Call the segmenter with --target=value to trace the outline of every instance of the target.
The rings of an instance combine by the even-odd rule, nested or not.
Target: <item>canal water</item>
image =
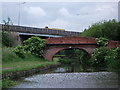
[[[74,70],[73,72],[73,68],[67,67],[65,67],[61,66],[63,67],[59,67],[56,69],[50,71],[52,72],[46,73],[42,73],[38,74],[28,77],[23,77],[21,83],[18,84],[18,85],[11,87],[14,88],[118,88],[119,84],[118,86],[118,74],[114,72],[108,72],[104,71],[98,72],[82,72]]]

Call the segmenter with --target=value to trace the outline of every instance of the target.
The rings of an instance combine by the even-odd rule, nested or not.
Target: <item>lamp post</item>
[[[18,4],[19,5],[19,9],[18,18],[18,27],[20,24],[20,7],[21,5],[26,3],[27,2],[23,2]]]

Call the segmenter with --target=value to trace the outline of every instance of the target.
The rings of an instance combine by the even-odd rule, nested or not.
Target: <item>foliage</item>
[[[2,62],[8,62],[17,61],[19,58],[13,51],[14,48],[7,47],[3,47],[2,50]]]
[[[4,66],[7,66],[8,68],[8,66],[12,68],[8,69],[6,69],[4,70],[3,68],[2,72],[3,76],[4,74],[8,74],[14,72],[24,71],[29,70],[35,68],[42,68],[46,66],[52,65],[56,65],[58,63],[54,62],[49,62],[45,61],[45,60],[41,62],[40,58],[38,58],[38,61],[33,61],[35,60],[31,61],[27,61],[13,62],[15,63],[11,62],[6,64],[5,62],[6,65]],[[16,82],[8,78],[4,79],[2,81],[2,88],[10,88],[8,87],[12,86],[16,84]],[[14,68],[15,67],[17,68]]]
[[[3,28],[2,29],[2,33],[1,31],[2,35],[2,45],[5,46],[10,47],[14,46],[14,39],[11,34],[9,30],[9,26],[8,27],[7,29]],[[9,16],[7,20],[3,20],[3,21],[5,25],[13,25],[12,21],[11,20]]]
[[[10,32],[4,31],[2,31],[2,45],[5,46],[10,47],[14,46],[14,39],[11,35]]]
[[[105,68],[103,67],[106,67],[105,57],[109,51],[109,49],[105,47],[99,47],[101,48],[96,48],[92,55],[91,60],[91,64],[93,67],[97,67],[97,68],[101,67]]]
[[[25,55],[24,46],[17,46],[14,50],[15,54],[22,58],[25,58]]]
[[[120,41],[119,34],[120,36],[120,22],[117,22],[117,21],[113,19],[113,20],[106,21],[102,21],[94,24],[90,27],[89,28],[84,30],[84,31],[81,35],[81,36],[92,37],[100,38],[101,37],[106,38],[110,40],[115,40]]]
[[[59,62],[62,64],[67,64],[72,65],[73,64],[77,65],[81,65],[83,69],[84,69],[89,66],[90,62],[89,63],[90,56],[88,55],[89,54],[84,51],[79,49],[65,49],[67,50],[63,50],[59,52],[62,53],[62,57],[64,54],[64,57],[62,58],[60,58]]]
[[[3,23],[6,25],[13,25],[12,21],[10,17],[8,17],[6,22],[6,20],[3,20]]]
[[[65,57],[66,56],[71,59],[75,57],[75,49],[68,49],[64,50]]]
[[[7,63],[13,62],[26,61],[37,61],[35,60],[42,61],[40,60],[45,61],[45,59],[39,58],[31,54],[26,52],[25,54],[24,52],[24,58],[22,58],[15,54],[15,52],[13,52],[14,48],[8,47],[3,47],[2,50],[2,64]]]
[[[15,62],[4,63],[3,66],[2,74],[13,72],[21,71],[28,70],[35,68],[39,68],[51,65],[57,65],[57,63],[55,62],[49,62],[44,60],[43,62],[41,59],[42,58],[37,58],[37,59],[36,61],[34,57],[34,60],[32,57],[33,61],[32,59],[31,61],[26,59],[25,61]],[[9,66],[9,69],[4,69],[4,68],[8,67]],[[15,67],[17,68],[14,68]],[[7,66],[7,65],[8,65],[8,66]]]
[[[111,49],[107,54],[105,57],[105,61],[107,62],[107,67],[111,69],[116,69],[116,70],[120,69],[120,48],[114,48],[116,49]]]
[[[2,88],[5,88],[3,89],[8,88],[11,86],[16,85],[16,82],[8,78],[7,79],[3,79],[2,82]]]
[[[101,38],[97,38],[97,44],[100,46],[107,46],[108,42],[108,39],[100,37]]]
[[[91,65],[94,67],[101,68],[99,67],[108,68],[112,70],[112,69],[116,70],[114,69],[118,70],[120,67],[120,48],[109,49],[106,47],[99,47],[101,48],[97,48],[92,55],[91,61]]]
[[[84,51],[77,49],[75,50],[75,54],[77,58],[80,62],[80,64],[85,65],[85,64],[89,64],[89,58],[90,58],[88,54],[89,53],[87,53]]]
[[[84,51],[77,49],[75,50],[75,54],[77,58],[77,60],[80,62],[78,62],[81,66],[83,69],[83,71],[87,71],[88,67],[90,68],[90,56],[88,55],[89,54]]]
[[[73,62],[69,59],[63,58],[60,58],[59,61],[61,64],[71,64]]]
[[[45,40],[42,39],[36,36],[33,36],[27,40],[24,41],[25,45],[24,46],[24,50],[31,53],[32,54],[38,57],[42,57],[43,55],[43,49],[45,46]]]

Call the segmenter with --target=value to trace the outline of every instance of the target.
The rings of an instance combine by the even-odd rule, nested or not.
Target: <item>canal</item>
[[[74,68],[74,71],[73,68],[69,66],[70,67],[61,66],[55,69],[53,69],[48,72],[41,73],[27,77],[23,77],[22,76],[21,81],[18,85],[11,87],[14,88],[118,88],[119,84],[118,86],[118,74],[114,72],[108,72],[104,71],[96,72],[84,72],[78,71],[78,70]]]

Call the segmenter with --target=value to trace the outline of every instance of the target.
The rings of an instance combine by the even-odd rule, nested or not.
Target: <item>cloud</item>
[[[58,17],[58,19],[51,21],[45,24],[43,24],[43,25],[53,28],[61,28],[65,29],[70,26],[71,26],[70,22],[68,21],[64,21],[66,20],[60,19]]]
[[[115,18],[116,20],[117,16],[117,3],[86,3],[84,4],[80,3],[79,5],[78,3],[78,7],[75,3],[76,6],[73,6],[73,4],[69,6],[65,5],[67,6],[62,6],[56,7],[60,4],[53,4],[53,8],[51,8],[51,5],[47,6],[46,7],[46,3],[44,7],[42,5],[40,9],[39,5],[38,7],[31,7],[27,8],[26,12],[31,15],[28,19],[28,21],[26,20],[27,22],[31,23],[31,26],[43,27],[47,26],[51,28],[62,28],[67,30],[68,32],[68,30],[75,31],[81,31],[95,23],[99,21],[111,19]],[[35,17],[40,17],[45,16],[45,18],[43,18],[37,19],[39,18],[33,19],[33,15]],[[41,8],[46,8],[46,11],[49,12],[49,15],[46,15],[46,12]],[[38,12],[39,11],[43,12],[43,14]],[[34,10],[35,8],[35,12]]]
[[[57,12],[63,16],[69,16],[70,15],[69,11],[65,8],[62,8]]]
[[[39,17],[45,16],[46,14],[46,12],[40,7],[25,7],[24,10],[29,14],[32,16]]]

